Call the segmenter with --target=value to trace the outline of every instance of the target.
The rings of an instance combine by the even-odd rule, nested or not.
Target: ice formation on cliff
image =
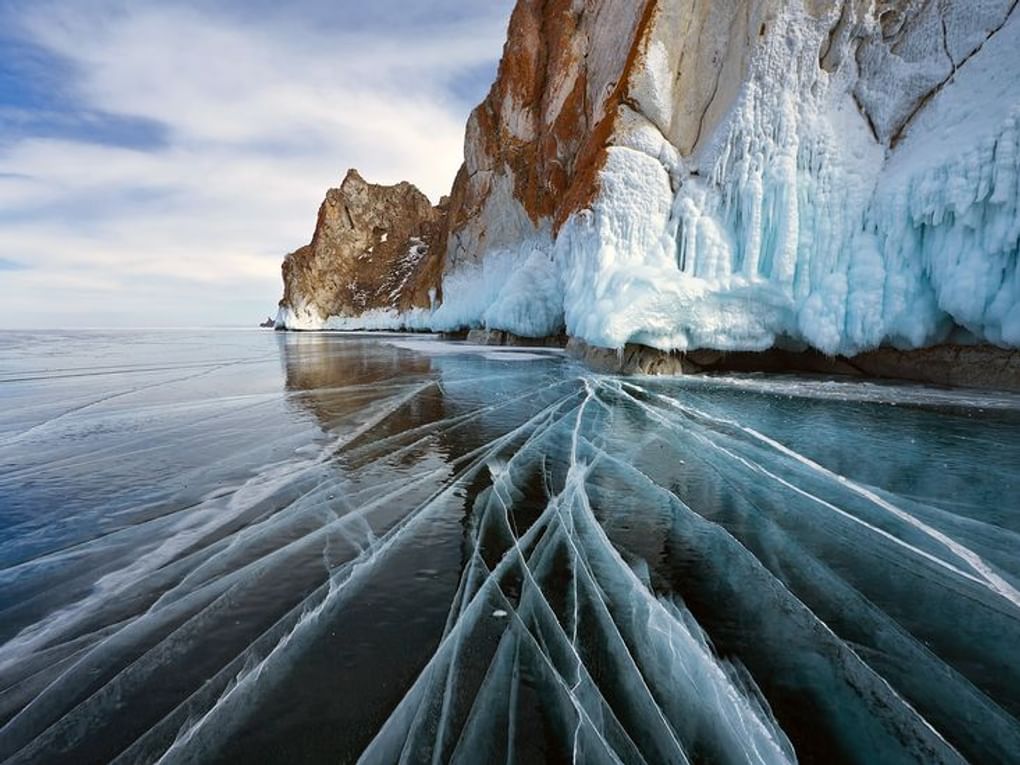
[[[564,272],[567,331],[594,344],[614,348],[631,341],[661,348],[765,349],[783,338],[802,341],[825,352],[852,354],[887,342],[913,348],[942,340],[955,323],[989,343],[1020,344],[1018,169],[1020,99],[1020,21],[1015,14],[925,107],[887,159],[846,86],[817,67],[819,40],[806,33],[811,27],[794,19],[756,62],[724,137],[687,161],[696,173],[683,168],[651,124],[632,131],[634,146],[611,147],[602,178],[602,194],[589,215],[576,216],[561,235],[557,246]],[[644,108],[662,98],[655,92],[641,95]],[[675,194],[669,179],[678,175],[683,179]]]
[[[746,69],[724,114],[713,116],[710,129],[683,150],[673,114],[691,96],[678,85],[676,53],[695,11],[660,2],[655,27],[632,70],[591,203],[570,215],[556,234],[522,224],[516,199],[483,210],[500,246],[482,250],[474,263],[447,263],[439,309],[386,314],[385,327],[445,330],[481,326],[533,337],[565,333],[608,349],[634,342],[662,349],[762,350],[777,345],[814,347],[826,353],[851,355],[886,344],[913,349],[956,337],[1006,346],[1020,346],[1020,16],[1005,0],[987,0],[964,9],[959,3],[929,3],[915,13],[907,42],[923,54],[880,45],[886,16],[877,10],[851,34],[843,21],[854,11],[834,5],[820,16],[800,2],[743,4],[769,21],[748,47]],[[334,317],[324,327],[376,326],[378,317],[362,321]],[[309,329],[309,322],[287,315],[286,326]]]

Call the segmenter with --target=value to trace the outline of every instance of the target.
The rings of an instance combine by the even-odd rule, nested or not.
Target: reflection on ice
[[[16,381],[0,384],[27,407],[0,416],[0,641],[0,762],[236,760],[406,762],[1011,762],[1020,750],[1020,511],[1020,404],[1012,397],[906,387],[758,377],[682,380],[599,378],[546,351],[478,352],[435,340],[251,333],[211,358],[188,359],[200,376],[155,370],[147,354],[166,356],[165,338],[141,338],[130,348],[105,347],[121,374],[90,381],[34,369],[34,393]]]

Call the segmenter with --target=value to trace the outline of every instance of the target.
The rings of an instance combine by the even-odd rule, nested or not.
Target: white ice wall
[[[433,313],[388,317],[389,327],[448,329],[482,326],[534,337],[566,332],[598,346],[617,348],[631,341],[659,348],[765,349],[776,344],[809,345],[829,354],[853,354],[884,344],[913,348],[939,342],[960,326],[977,340],[1020,347],[1020,10],[971,55],[957,34],[942,59],[901,61],[911,81],[937,82],[947,70],[952,76],[925,104],[895,141],[885,137],[912,92],[899,84],[900,69],[877,67],[877,49],[866,49],[861,72],[847,35],[829,37],[829,26],[788,2],[754,49],[748,77],[729,114],[691,156],[682,157],[660,130],[673,98],[670,57],[651,48],[634,82],[634,99],[648,116],[626,109],[600,179],[600,193],[591,208],[573,215],[554,241],[546,229],[525,231],[516,201],[486,215],[504,217],[522,231],[519,242],[484,251],[480,259],[458,258],[444,278],[443,304]],[[930,24],[913,33],[905,57],[933,47],[922,39],[925,28],[941,34],[941,26]],[[825,57],[842,62],[830,72],[820,64],[819,53],[834,44],[848,48]],[[861,93],[878,125],[861,112]],[[285,321],[310,326],[306,316],[285,317]],[[324,326],[350,326],[347,319],[326,321]],[[981,0],[984,14],[997,0]],[[493,231],[509,228],[493,219]]]
[[[818,63],[824,29],[790,7],[752,63],[751,75],[723,132],[680,168],[679,189],[670,188],[677,164],[648,136],[657,132],[650,124],[632,130],[634,148],[613,149],[602,176],[603,192],[591,211],[572,219],[557,243],[565,281],[567,332],[608,348],[634,341],[661,348],[761,349],[777,342],[806,343],[827,353],[853,354],[886,343],[911,348],[941,341],[956,324],[988,343],[1020,345],[1020,221],[1017,180],[1020,169],[1020,14],[1015,13],[923,109],[891,151],[881,144],[852,98],[858,75],[852,55],[843,55],[844,65],[830,75]],[[667,82],[668,77],[644,77],[642,83]],[[642,103],[656,103],[655,95],[640,94]]]

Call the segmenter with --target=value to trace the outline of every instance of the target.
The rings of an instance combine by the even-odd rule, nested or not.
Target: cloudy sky
[[[283,254],[308,241],[323,194],[351,165],[376,182],[412,181],[435,201],[448,190],[461,159],[464,123],[471,108],[484,96],[495,72],[512,0],[69,0],[0,0],[0,303],[5,327],[248,325],[272,312],[281,291],[279,265]]]

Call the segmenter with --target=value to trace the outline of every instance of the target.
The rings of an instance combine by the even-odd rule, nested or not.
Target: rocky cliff
[[[277,325],[321,328],[330,317],[356,325],[387,324],[399,316],[433,308],[440,298],[442,257],[445,250],[447,210],[445,199],[435,208],[424,195],[408,182],[386,187],[367,183],[355,170],[350,170],[339,188],[329,190],[321,207],[311,243],[286,256],[282,267],[285,290]]]
[[[465,159],[444,212],[419,203],[386,213],[430,228],[429,257],[391,300],[357,302],[342,287],[360,272],[355,259],[338,277],[329,257],[315,256],[316,268],[298,269],[308,256],[292,255],[280,322],[288,327],[348,326],[369,309],[386,309],[389,325],[444,330],[482,327],[537,338],[565,333],[593,348],[620,349],[630,343],[664,351],[802,349],[852,356],[885,346],[909,350],[951,341],[1011,348],[1020,345],[1020,17],[1013,0],[520,0],[513,14],[498,78],[466,126]],[[372,240],[366,229],[356,236],[359,248]]]

